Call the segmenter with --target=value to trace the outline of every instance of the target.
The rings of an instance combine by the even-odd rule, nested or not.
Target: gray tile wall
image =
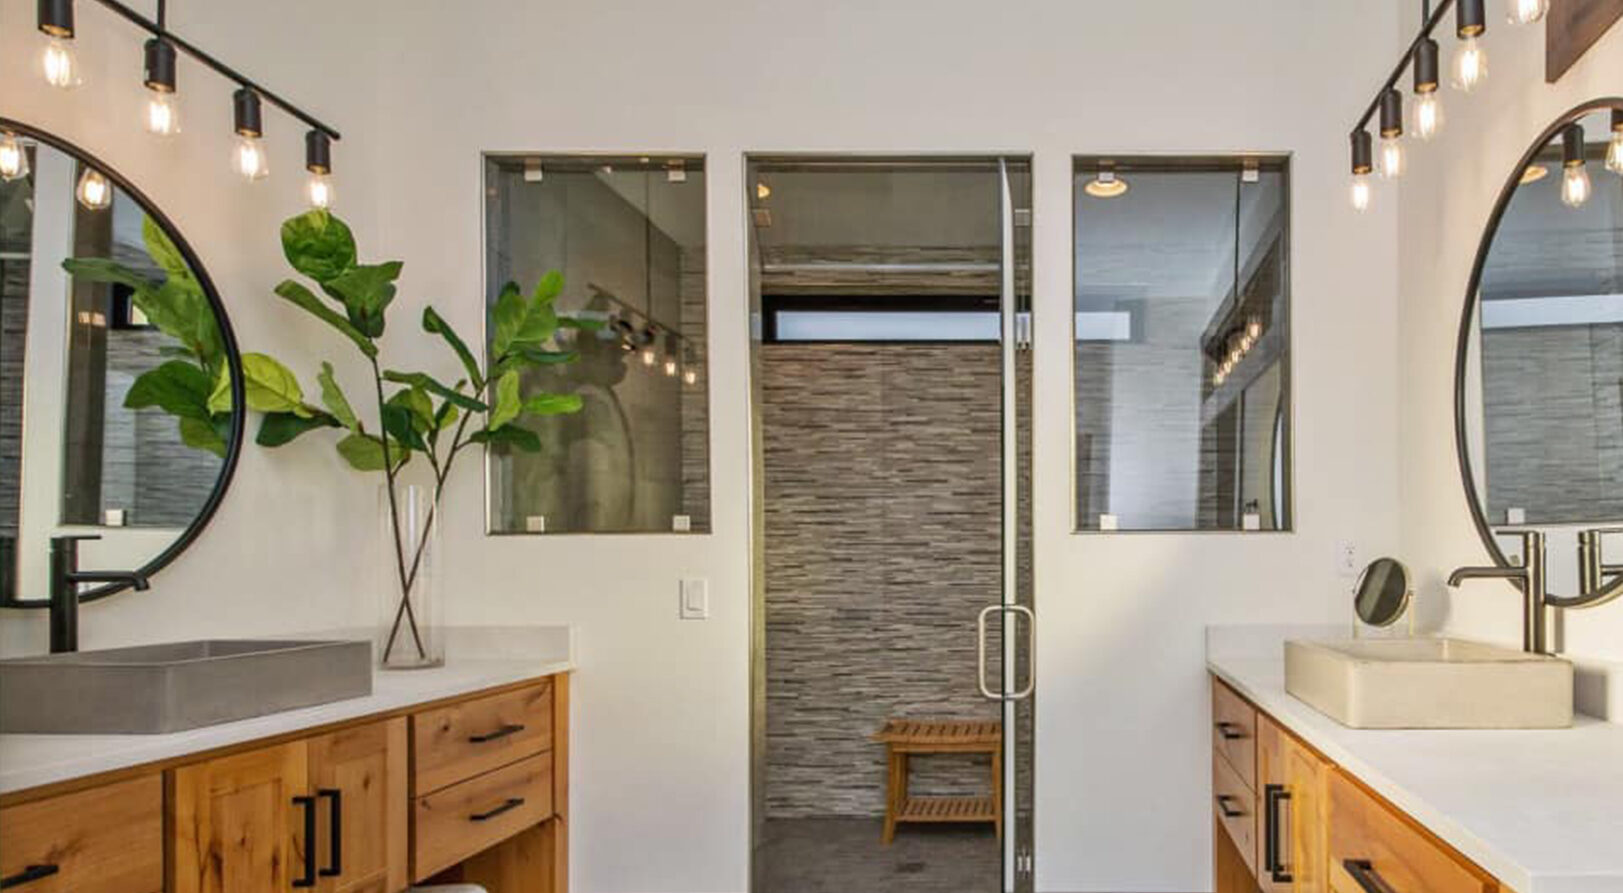
[[[979,609],[1000,599],[1000,452],[999,355],[997,345],[772,345],[761,347],[765,475],[766,657],[766,810],[769,817],[882,814],[885,778],[884,749],[868,740],[888,715],[993,718],[998,711],[977,694],[974,622]],[[988,765],[961,758],[931,757],[917,759],[914,790],[919,793],[976,793],[986,789]]]

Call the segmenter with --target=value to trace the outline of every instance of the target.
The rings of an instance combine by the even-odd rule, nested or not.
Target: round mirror
[[[1607,586],[1623,586],[1623,502],[1623,98],[1590,102],[1567,113],[1540,134],[1509,175],[1478,252],[1461,323],[1456,367],[1456,431],[1463,479],[1477,526],[1487,548],[1500,565],[1519,563],[1517,530],[1536,529],[1546,534],[1550,594],[1569,598],[1594,594]]]
[[[1402,617],[1409,603],[1412,591],[1406,567],[1396,559],[1383,557],[1371,562],[1363,571],[1355,589],[1355,610],[1361,621],[1368,625],[1379,627],[1389,627]]]
[[[78,548],[81,571],[134,571],[147,578],[177,557],[205,526],[229,485],[242,436],[244,403],[238,351],[218,295],[191,248],[157,207],[109,167],[60,139],[0,118],[0,606],[40,608],[49,602],[51,540],[66,536],[87,538]],[[81,601],[104,597],[130,584],[80,584]]]

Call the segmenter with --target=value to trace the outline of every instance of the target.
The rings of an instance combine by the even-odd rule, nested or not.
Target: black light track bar
[[[256,93],[263,99],[333,140],[342,139],[339,132],[291,103],[168,29],[166,2],[159,0],[157,21],[149,19],[117,0],[95,0],[102,5],[153,36],[165,39],[176,48],[242,88],[246,88]]]
[[[1426,9],[1420,30],[1402,54],[1398,63],[1358,121],[1352,131],[1356,132],[1366,128],[1379,111],[1383,96],[1389,91],[1396,88],[1415,57],[1416,52],[1421,43],[1430,37],[1446,15],[1455,5],[1456,0],[1440,0],[1435,9]]]

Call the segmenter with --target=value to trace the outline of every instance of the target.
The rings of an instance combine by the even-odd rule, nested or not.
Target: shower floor
[[[880,818],[835,818],[767,819],[759,857],[762,882],[756,893],[994,893],[1001,890],[1001,846],[991,825],[982,826],[904,824],[898,828],[895,840],[889,847],[882,844]]]

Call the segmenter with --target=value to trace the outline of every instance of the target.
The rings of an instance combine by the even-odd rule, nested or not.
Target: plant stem
[[[380,430],[379,436],[382,452],[398,577],[401,584],[401,601],[391,633],[380,659],[386,663],[392,651],[402,614],[407,617],[420,658],[426,658],[426,651],[410,600],[411,577],[407,574],[402,540],[399,507],[395,492],[396,472],[389,449],[389,436],[387,426],[383,424],[386,407],[382,384],[383,379],[376,357],[370,358],[374,376],[375,392],[379,410]]]

